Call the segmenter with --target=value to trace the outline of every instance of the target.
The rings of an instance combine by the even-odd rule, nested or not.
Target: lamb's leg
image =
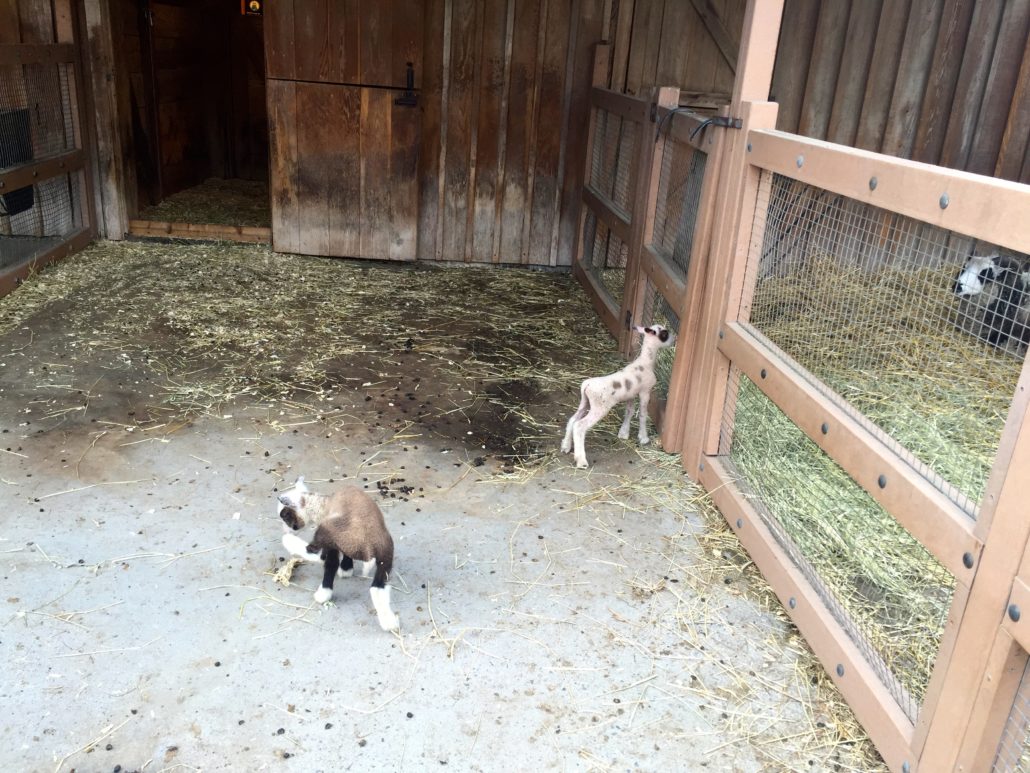
[[[315,592],[314,596],[315,602],[322,603],[329,601],[332,597],[334,580],[338,569],[340,566],[340,554],[338,550],[332,549],[327,549],[323,551],[325,563],[324,574],[321,587]]]
[[[618,438],[624,440],[628,439],[632,420],[635,410],[634,402],[632,399],[626,402],[626,411],[623,423],[622,424],[618,433]]]
[[[282,544],[289,554],[309,562],[316,563],[321,561],[320,552],[316,549],[310,549],[309,544],[295,534],[291,533],[285,533],[282,537]]]
[[[391,590],[388,580],[387,573],[381,565],[377,565],[377,570],[370,591],[372,601],[377,613],[379,624],[384,631],[397,631],[399,627],[399,617],[391,610]]]
[[[577,410],[568,421],[565,435],[561,447],[562,453],[567,453],[573,449],[573,433],[575,423],[584,416],[585,416],[588,410],[588,402],[585,395],[581,395],[581,401]]]
[[[591,408],[587,415],[577,421],[573,428],[573,433],[575,453],[575,459],[577,468],[586,468],[588,464],[585,454],[585,436],[587,431],[604,417],[607,411],[602,411],[595,408]]]
[[[353,561],[348,555],[341,554],[340,561],[340,566],[337,573],[339,577],[348,578],[353,575]]]
[[[650,397],[650,390],[642,391],[639,396],[639,425],[638,440],[641,445],[648,445],[649,439],[647,428],[648,406]]]

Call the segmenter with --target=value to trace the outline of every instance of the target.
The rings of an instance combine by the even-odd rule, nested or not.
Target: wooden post
[[[661,172],[662,156],[666,140],[664,135],[656,136],[657,122],[644,121],[639,124],[638,153],[634,168],[636,176],[631,211],[631,235],[628,251],[625,285],[620,314],[622,325],[620,348],[624,355],[630,356],[637,336],[625,324],[627,318],[631,324],[650,324],[652,320],[642,320],[641,316],[648,279],[642,269],[642,253],[645,245],[652,242]],[[674,87],[660,87],[655,90],[652,97],[653,115],[657,115],[657,108],[672,108],[678,105],[679,89]]]
[[[777,105],[766,102],[771,82],[783,4],[783,0],[749,0],[745,17],[740,57],[729,116],[742,118],[743,125],[740,130],[729,129],[722,164],[718,171],[720,182],[715,204],[716,216],[705,283],[706,293],[701,311],[695,363],[686,388],[691,397],[684,424],[683,465],[690,476],[697,480],[702,454],[717,454],[722,407],[729,378],[729,361],[717,351],[717,337],[724,320],[736,318],[743,281],[752,223],[758,197],[759,173],[747,164],[747,134],[751,129],[774,129]]]
[[[919,765],[924,770],[972,769],[959,766],[960,752],[964,760],[983,754],[985,749],[996,748],[1000,737],[998,722],[984,716],[984,710],[996,717],[1000,709],[990,706],[997,700],[1011,699],[1006,690],[997,690],[996,685],[1005,678],[1011,655],[999,641],[1013,582],[1030,541],[1030,519],[1026,518],[1025,503],[1030,497],[1030,481],[1025,474],[1030,465],[1030,359],[1024,364],[977,523],[978,534],[987,529],[984,545],[967,601],[952,640],[942,643],[942,653],[951,653],[944,667],[943,683],[937,700],[923,705],[927,728]],[[984,690],[996,691],[994,700],[983,701]]]
[[[95,146],[89,150],[96,160],[95,173],[91,172],[96,191],[95,220],[100,235],[109,239],[122,239],[129,229],[130,212],[127,197],[130,186],[135,191],[135,178],[127,172],[126,149],[132,147],[129,117],[121,102],[127,100],[128,88],[126,68],[119,65],[119,46],[115,44],[115,37],[120,26],[120,19],[112,17],[110,0],[84,0],[80,47],[91,54],[82,58],[91,65],[83,73],[83,80],[88,80],[93,99],[93,109],[81,115],[82,123],[95,125]]]

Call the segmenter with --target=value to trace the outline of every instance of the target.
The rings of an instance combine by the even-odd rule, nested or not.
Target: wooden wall
[[[1030,181],[1030,158],[1027,154],[1027,139],[1030,134],[1030,1],[945,0],[796,0],[786,3],[772,94],[781,106],[777,128],[853,146],[1013,180]]]
[[[591,76],[593,45],[602,40],[606,27],[604,0],[426,0],[423,72],[416,78],[424,104],[419,166],[419,257],[432,260],[549,265],[570,265],[578,219],[588,112],[585,107]]]
[[[228,119],[228,151],[226,176],[252,180],[268,180],[269,142],[266,96],[263,29],[263,18],[258,16],[246,16],[239,14],[237,0],[226,0],[234,6],[229,10],[230,96],[232,109]]]
[[[1030,181],[1030,45],[1030,0],[787,0],[784,11],[771,96],[780,105],[777,129],[916,160],[1024,182]],[[612,0],[611,32],[612,56],[610,80],[612,87],[636,94],[653,85],[675,85],[689,92],[707,92],[715,101],[731,93],[746,0]]]

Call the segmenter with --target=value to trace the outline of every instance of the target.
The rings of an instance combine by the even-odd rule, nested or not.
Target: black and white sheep
[[[660,324],[647,327],[634,326],[634,330],[642,335],[640,352],[636,359],[616,373],[584,380],[580,386],[581,400],[578,408],[568,421],[561,449],[565,453],[575,449],[576,467],[583,468],[588,466],[585,451],[585,436],[587,431],[600,420],[619,402],[627,402],[626,414],[618,435],[619,439],[628,439],[631,423],[634,413],[633,398],[639,398],[639,423],[638,440],[642,446],[649,442],[646,423],[650,394],[656,383],[654,368],[659,349],[674,345],[676,336]]]
[[[375,572],[370,592],[380,625],[386,631],[396,631],[399,627],[399,617],[391,610],[389,577],[394,559],[394,544],[379,507],[367,493],[354,486],[344,486],[330,496],[310,492],[301,476],[292,488],[279,494],[279,516],[288,530],[298,531],[310,524],[316,528],[310,544],[289,531],[282,536],[282,544],[291,555],[312,562],[324,562],[323,582],[314,595],[316,602],[323,603],[331,600],[335,575],[351,576],[355,562],[374,562]]]
[[[954,281],[953,292],[960,300],[958,325],[961,329],[997,347],[1023,349],[1030,343],[1030,265],[1007,255],[971,256]]]

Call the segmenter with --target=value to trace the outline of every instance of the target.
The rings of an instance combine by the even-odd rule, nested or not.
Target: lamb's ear
[[[640,334],[644,334],[645,332],[645,328],[641,326],[638,325],[634,326],[633,325],[633,329],[636,333]]]
[[[663,329],[659,335],[659,339],[663,342],[668,340],[670,334],[668,330]]]
[[[295,484],[294,488],[301,492],[307,492],[308,490],[304,481],[304,476],[299,476]]]
[[[645,327],[642,332],[653,335],[655,335],[655,330],[650,327]]]

